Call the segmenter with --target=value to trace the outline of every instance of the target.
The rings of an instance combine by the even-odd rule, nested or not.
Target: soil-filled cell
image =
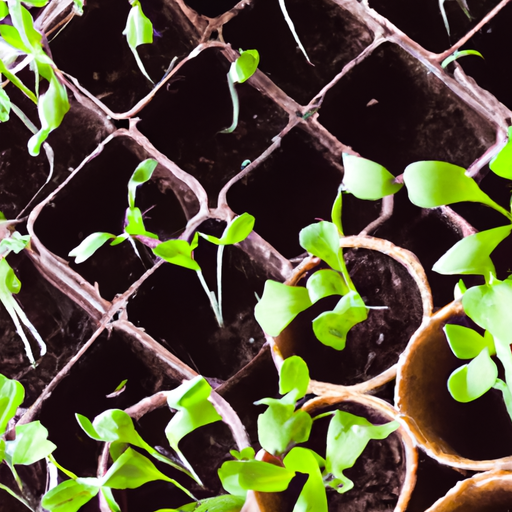
[[[441,160],[467,167],[495,141],[495,128],[460,99],[432,73],[403,49],[390,43],[384,43],[340,80],[327,94],[320,112],[319,121],[342,142],[350,146],[364,157],[378,162],[395,175],[401,174],[407,165],[417,160]]]
[[[224,184],[240,171],[242,163],[247,159],[254,160],[272,143],[272,138],[278,134],[286,124],[288,117],[274,102],[254,89],[247,83],[235,85],[240,100],[240,114],[237,129],[232,133],[218,133],[232,123],[233,108],[227,82],[228,62],[216,49],[204,51],[186,64],[139,114],[141,118],[138,128],[158,149],[199,181],[207,192],[211,207],[216,206],[217,195]]]
[[[313,223],[318,219],[330,220],[331,209],[342,177],[338,168],[331,164],[311,138],[300,129],[295,129],[284,137],[280,146],[271,156],[242,179],[230,187],[227,196],[228,205],[237,213],[248,212],[256,217],[255,231],[287,258],[294,257],[304,252],[299,243],[299,231],[306,226]]]
[[[276,340],[285,357],[295,354],[302,356],[308,365],[312,379],[343,385],[355,385],[372,379],[396,364],[409,339],[422,322],[422,307],[420,293],[413,279],[402,265],[379,252],[365,249],[345,249],[345,256],[347,266],[355,286],[366,305],[370,307],[367,319],[353,327],[348,333],[344,350],[337,350],[323,344],[316,338],[312,324],[313,320],[326,311],[332,311],[338,302],[340,297],[328,297],[320,300],[305,311],[299,314]],[[296,284],[302,286],[306,286],[306,278]],[[320,268],[315,267],[311,272]]]
[[[35,223],[35,232],[45,247],[57,255],[70,261],[70,266],[92,284],[97,282],[103,298],[110,300],[118,293],[122,293],[152,265],[153,259],[150,251],[141,244],[137,243],[140,260],[128,240],[111,248],[108,243],[99,249],[91,258],[77,265],[67,254],[93,232],[106,232],[118,235],[123,232],[126,210],[128,206],[128,182],[136,167],[145,157],[142,151],[128,138],[116,137],[106,145],[101,153],[87,163],[41,212]],[[184,228],[186,221],[183,211],[174,193],[168,188],[164,178],[156,178],[138,187],[135,203],[143,213],[146,229],[164,238],[170,238]],[[162,170],[161,177],[167,172]]]
[[[256,303],[256,294],[261,295],[266,277],[264,267],[238,248],[227,246],[224,252],[222,278],[222,306],[224,327],[219,327],[209,301],[195,271],[165,263],[142,284],[128,305],[128,317],[134,324],[143,328],[160,343],[184,362],[203,375],[221,380],[228,379],[256,356],[265,341],[263,333],[254,318],[253,310]],[[193,255],[200,265],[209,288],[217,294],[216,261],[217,247],[201,239],[198,248]]]
[[[106,3],[94,0],[85,4],[83,17],[75,16],[70,23],[51,43],[52,55],[58,67],[76,78],[85,88],[99,99],[114,112],[125,112],[152,90],[153,84],[142,74],[123,34],[131,4],[125,0],[113,0]],[[174,57],[183,58],[193,47],[191,37],[195,30],[172,2],[168,4],[161,0],[142,0],[141,5],[144,13],[153,24],[153,43],[140,45],[137,50],[148,74],[155,83],[163,77]]]
[[[37,271],[24,253],[17,255],[9,255],[8,260],[22,284],[21,291],[14,297],[47,346],[47,353],[41,357],[39,346],[28,330],[24,328],[37,364],[36,369],[31,366],[26,354],[23,342],[17,333],[13,322],[2,304],[0,302],[0,373],[11,379],[19,380],[25,388],[25,398],[22,407],[27,408],[33,404],[45,387],[56,374],[70,360],[91,334],[93,327],[86,314],[70,300],[48,283]]]
[[[459,63],[467,74],[474,78],[480,86],[493,94],[500,101],[510,109],[512,105],[512,93],[509,86],[512,78],[512,70],[505,63],[512,49],[512,43],[509,36],[509,29],[512,18],[512,5],[508,4],[494,18],[472,37],[462,49],[471,49],[479,51],[485,58],[473,57],[459,59]]]
[[[9,121],[0,124],[0,209],[8,219],[14,218],[23,211],[45,183],[49,175],[51,168],[44,145],[38,157],[29,156],[27,144],[32,134],[15,114],[11,112]],[[69,176],[69,172],[81,162],[112,129],[107,122],[101,119],[98,115],[70,99],[71,108],[60,127],[51,133],[47,141],[53,165],[53,173],[49,182],[37,196],[32,206],[45,197]],[[11,99],[35,125],[39,126],[36,106],[12,87],[5,88]]]
[[[286,22],[278,2],[256,0],[223,27],[224,39],[236,48],[256,48],[260,53],[261,59],[259,68],[266,74],[284,91],[301,104],[306,104],[349,62],[357,56],[372,42],[373,36],[370,30],[350,13],[332,1],[311,2],[307,0],[287,0],[286,7],[300,39],[308,54],[311,64],[306,59],[296,42]]]
[[[412,3],[406,0],[369,0],[369,6],[388,19],[412,39],[431,51],[439,54],[454,44],[470,30],[494,7],[498,4],[500,0],[468,0],[467,5],[470,11],[466,14],[460,6],[467,2],[453,1],[438,2],[438,0],[423,0],[419,2]],[[448,34],[439,5],[444,5],[449,29]]]
[[[359,512],[365,510],[379,512],[390,512],[394,510],[397,503],[400,492],[405,480],[406,464],[404,449],[400,436],[395,432],[382,440],[371,440],[352,467],[344,471],[345,476],[354,482],[354,487],[344,493],[339,493],[331,488],[327,488],[327,497],[330,511],[342,510],[349,512]],[[306,447],[311,448],[321,456],[325,458],[327,432],[332,415],[314,421],[309,441],[306,443]],[[391,421],[381,413],[364,405],[353,402],[347,401],[337,405],[336,409],[358,416],[366,418],[371,424],[380,425]],[[314,411],[313,417],[327,411],[320,409]]]

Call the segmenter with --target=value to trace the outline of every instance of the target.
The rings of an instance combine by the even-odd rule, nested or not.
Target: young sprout
[[[19,494],[15,492],[4,484],[0,483],[0,487],[26,506],[30,510],[35,512],[35,509],[26,495],[24,487],[15,467],[19,465],[30,465],[49,456],[57,447],[47,439],[48,431],[38,420],[23,425],[15,426],[15,438],[5,436],[9,421],[15,416],[18,407],[23,403],[25,392],[22,384],[14,380],[10,380],[0,373],[0,463],[4,463],[10,470],[19,489]]]
[[[479,52],[475,50],[472,50],[468,49],[466,50],[456,51],[451,55],[442,61],[441,66],[444,69],[452,62],[462,57],[467,56],[473,55],[478,56],[484,59],[483,55]]]
[[[32,366],[36,367],[36,362],[28,339],[23,328],[24,325],[29,331],[40,347],[40,356],[45,355],[47,348],[45,343],[14,297],[21,289],[21,283],[14,271],[5,258],[10,252],[19,253],[29,245],[30,240],[28,235],[21,235],[15,231],[11,231],[11,225],[16,221],[8,221],[2,212],[0,213],[0,237],[4,236],[0,241],[0,300],[14,323],[17,332],[23,342],[26,354]]]
[[[439,0],[439,8],[447,34],[450,36],[450,29],[444,4],[446,0]],[[469,20],[472,20],[472,16],[469,11],[469,7],[466,0],[456,0],[459,6]]]
[[[231,64],[230,69],[227,75],[227,80],[233,107],[233,117],[232,124],[227,128],[218,133],[231,133],[237,128],[239,113],[239,100],[235,85],[237,83],[242,83],[249,79],[255,72],[258,66],[260,57],[257,50],[248,50],[244,51],[240,50],[240,55],[235,62]]]
[[[135,58],[137,65],[142,73],[152,84],[154,83],[147,72],[138,53],[137,48],[139,45],[146,44],[151,44],[153,41],[153,26],[151,22],[146,16],[143,11],[139,0],[130,0],[131,8],[128,17],[126,26],[123,32],[127,39],[128,44]]]
[[[61,82],[56,71],[56,66],[44,50],[42,42],[42,35],[35,29],[33,20],[29,10],[24,7],[19,0],[13,0],[8,2],[0,1],[0,21],[10,16],[10,23],[0,24],[0,73],[37,105],[41,127],[29,140],[28,145],[29,153],[34,156],[39,154],[41,146],[47,138],[50,132],[59,126],[70,107],[65,86]],[[0,122],[8,120],[11,107],[10,99],[3,88],[4,84],[0,84]],[[29,64],[35,75],[35,91],[30,90],[16,75]],[[39,94],[39,83],[42,76],[48,83],[48,88],[44,94]],[[25,3],[38,7],[43,7],[49,0],[36,0]],[[15,65],[19,56],[26,56],[19,65]]]
[[[300,49],[304,55],[306,59],[309,64],[313,65],[309,58],[309,57],[297,33],[293,22],[291,18],[288,13],[284,0],[279,0],[279,5],[286,22],[292,34],[295,41]]]

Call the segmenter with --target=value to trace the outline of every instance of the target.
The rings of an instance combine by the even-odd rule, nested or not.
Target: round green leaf
[[[350,291],[345,282],[342,276],[339,272],[329,269],[323,269],[315,272],[307,281],[306,285],[312,304],[323,298],[334,295],[345,295]]]
[[[496,352],[492,335],[487,330],[484,337],[474,330],[466,327],[452,324],[447,324],[443,329],[447,337],[449,345],[455,356],[461,359],[474,359],[486,346],[491,356],[494,355]]]
[[[490,256],[499,243],[509,236],[512,229],[512,225],[507,225],[477,233],[464,238],[458,242],[443,255],[433,266],[433,270],[441,274],[449,275],[458,274],[470,274],[481,275],[488,277],[490,274],[495,275],[495,268]]]
[[[282,396],[294,390],[296,390],[294,402],[295,401],[304,396],[307,392],[310,378],[307,364],[300,356],[290,356],[284,360],[279,373],[279,391]]]
[[[255,72],[258,66],[260,57],[257,50],[247,50],[242,52],[235,62],[231,64],[229,72],[230,77],[233,83],[242,83],[249,79]]]
[[[192,258],[193,244],[189,244],[187,241],[178,239],[173,239],[161,243],[152,249],[155,255],[170,263],[197,271],[201,270],[199,264]]]
[[[75,480],[66,480],[45,494],[41,503],[45,510],[52,512],[76,512],[85,504],[98,494],[99,490],[99,485],[96,478],[78,478]]]
[[[5,431],[8,423],[14,416],[18,407],[20,406],[24,399],[25,390],[22,384],[15,380],[9,379],[0,373],[0,437]]]
[[[263,295],[255,308],[255,317],[259,324],[266,333],[272,336],[278,336],[287,325],[301,312],[312,305],[307,289],[304,287],[289,286],[272,280],[267,280],[265,284]]]
[[[498,370],[496,365],[489,355],[488,349],[484,348],[479,355],[468,364],[461,367],[454,371],[450,376],[448,380],[448,388],[450,393],[454,399],[460,402],[465,403],[475,400],[487,392],[495,383],[498,376]]]
[[[355,196],[360,199],[371,200],[377,200],[397,192],[403,187],[403,183],[395,183],[395,178],[386,168],[375,162],[356,156],[344,153],[343,158],[344,173],[343,182],[346,189]]]
[[[248,213],[243,213],[243,214],[234,218],[226,227],[220,239],[214,236],[200,233],[201,236],[216,245],[231,245],[239,243],[247,238],[252,231],[255,223],[255,218]]]
[[[404,180],[411,202],[420,207],[429,208],[460,202],[480,202],[494,208],[499,206],[486,194],[482,191],[474,180],[465,174],[465,169],[451,163],[439,161],[419,161],[408,165],[404,172]]]
[[[56,449],[56,445],[47,439],[48,431],[38,420],[22,425],[18,425],[15,429],[16,435],[15,440],[6,442],[6,453],[10,453],[12,464],[30,465],[46,457]]]
[[[338,258],[339,252],[340,239],[338,229],[335,224],[326,221],[322,221],[306,227],[302,229],[299,235],[299,243],[305,250],[323,260],[332,268],[336,270],[341,271],[340,263]]]
[[[136,188],[140,185],[150,180],[153,173],[157,166],[158,162],[153,159],[146,159],[137,166],[128,183],[128,201],[130,209],[135,207],[135,202]]]
[[[21,281],[17,277],[14,272],[14,271],[5,258],[1,258],[0,261],[0,292],[4,289],[4,293],[13,294],[17,294],[21,289]]]

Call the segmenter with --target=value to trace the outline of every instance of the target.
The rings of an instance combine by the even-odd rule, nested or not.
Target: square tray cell
[[[355,67],[328,91],[319,114],[319,122],[329,130],[342,142],[350,146],[364,157],[378,162],[395,175],[401,174],[408,164],[420,160],[441,160],[467,167],[495,141],[495,127],[488,121],[473,110],[432,73],[403,49],[389,42],[380,46],[366,59]]]
[[[373,33],[349,12],[330,0],[315,2],[307,0],[286,0],[286,6],[301,41],[304,46],[313,65],[309,64],[294,39],[277,1],[273,2],[255,0],[223,27],[223,37],[235,48],[255,48],[260,52],[261,58],[259,68],[265,73],[284,91],[301,104],[306,104],[349,62],[361,53],[373,41]]]
[[[227,246],[224,252],[222,306],[225,327],[219,328],[209,301],[194,271],[169,264],[164,264],[145,280],[128,304],[127,312],[130,321],[145,331],[180,359],[200,374],[223,381],[234,375],[257,355],[265,341],[263,333],[255,319],[253,311],[257,301],[255,294],[261,295],[267,275],[263,264],[254,260],[238,247]],[[216,263],[217,247],[200,238],[199,246],[193,253],[200,265],[209,288],[216,293]],[[216,229],[211,233],[211,221],[207,221],[210,226],[202,225],[198,230],[220,236]]]
[[[423,0],[419,2],[411,2],[407,0],[368,0],[369,6],[385,17],[411,38],[428,50],[436,53],[440,53],[449,48],[474,27],[489,12],[498,4],[500,0],[467,0],[471,19],[466,15],[459,5],[459,1],[445,1],[444,6],[450,30],[450,34],[446,31],[438,0]]]
[[[246,83],[235,86],[240,100],[240,115],[237,129],[231,134],[218,133],[230,125],[232,120],[232,106],[226,77],[230,65],[218,49],[209,49],[202,52],[183,67],[139,114],[141,120],[137,127],[158,149],[199,181],[208,194],[210,206],[215,207],[218,193],[224,184],[239,171],[244,160],[257,158],[272,142],[272,138],[286,126],[288,117],[279,106]]]
[[[34,231],[43,245],[56,255],[68,260],[72,268],[92,284],[98,283],[101,296],[110,301],[115,295],[123,292],[153,264],[153,256],[141,245],[137,245],[144,263],[138,258],[129,242],[112,247],[108,243],[99,249],[91,258],[78,265],[67,254],[90,234],[96,232],[122,233],[128,201],[127,183],[138,164],[147,157],[130,137],[119,136],[107,143],[101,153],[88,161],[42,210],[35,222]],[[165,180],[166,170],[157,168],[152,179],[137,189],[136,204],[143,213],[147,230],[153,232],[166,239],[180,232],[186,226],[186,219],[179,201]]]
[[[10,119],[0,124],[0,210],[10,219],[16,218],[29,203],[34,196],[45,183],[50,171],[50,165],[43,147],[39,156],[35,157],[29,155],[27,145],[28,141],[32,134],[20,120],[15,113],[11,112]],[[71,107],[60,127],[51,133],[47,141],[54,153],[54,169],[52,178],[38,196],[38,201],[49,194],[69,176],[69,172],[81,162],[97,145],[104,138],[113,130],[113,126],[97,114],[70,98]],[[14,87],[8,85],[6,92],[14,103],[39,127],[37,107]]]
[[[294,257],[304,252],[299,243],[299,230],[321,218],[329,221],[332,204],[335,199],[342,177],[339,167],[333,165],[325,155],[325,149],[317,146],[312,138],[300,129],[296,128],[284,137],[280,147],[271,154],[269,158],[262,163],[242,179],[231,186],[227,194],[227,202],[234,212],[249,212],[256,217],[255,231],[261,236],[286,258]]]
[[[512,49],[512,43],[509,30],[512,19],[512,5],[508,4],[487,24],[469,40],[463,49],[473,49],[478,51],[483,55],[484,59],[477,57],[459,59],[458,62],[467,74],[473,77],[481,87],[491,92],[500,101],[510,109],[512,109],[512,92],[510,86],[512,78],[512,71],[506,63]]]
[[[83,17],[75,16],[70,23],[50,44],[54,60],[58,67],[76,78],[89,91],[114,112],[125,112],[151,91],[153,85],[140,71],[123,33],[131,4],[126,0],[110,0],[106,2],[91,0],[85,4]],[[163,77],[174,57],[182,58],[195,47],[190,38],[196,31],[172,0],[168,2],[161,0],[142,0],[141,5],[145,14],[153,23],[153,43],[139,46],[138,51],[145,68],[149,75],[156,83]]]
[[[47,353],[40,358],[38,345],[29,332],[25,329],[38,365],[33,369],[27,358],[22,341],[17,332],[11,319],[0,302],[0,373],[11,379],[19,380],[25,388],[25,399],[22,405],[25,409],[31,406],[51,380],[69,361],[90,336],[94,327],[88,316],[76,304],[47,282],[38,272],[25,254],[21,253],[17,255],[11,254],[8,258],[9,262],[22,284],[20,292],[15,297],[31,323],[33,324],[47,346]]]

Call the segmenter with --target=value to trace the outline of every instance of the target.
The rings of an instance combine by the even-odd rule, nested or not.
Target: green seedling
[[[309,57],[297,33],[293,22],[291,18],[288,13],[284,0],[279,0],[279,5],[281,9],[282,13],[289,28],[297,45],[300,49],[304,55],[306,59],[309,64],[313,65],[309,58]]]
[[[449,24],[444,5],[446,0],[439,0],[439,8],[447,34],[450,36],[450,29]],[[470,15],[469,7],[466,0],[456,0],[459,6],[469,20],[473,19],[471,13]]]
[[[354,484],[343,472],[351,468],[372,439],[384,439],[399,427],[398,422],[394,421],[381,425],[373,425],[364,418],[339,410],[312,417],[306,412],[296,408],[296,401],[305,396],[309,382],[309,372],[306,364],[299,356],[292,356],[284,361],[280,373],[280,399],[267,398],[255,403],[267,405],[268,409],[258,417],[258,431],[259,441],[263,449],[273,456],[275,464],[254,458],[255,451],[250,448],[232,454],[236,460],[225,462],[219,470],[219,476],[225,490],[234,495],[244,499],[248,490],[267,492],[280,492],[286,490],[297,472],[306,473],[308,478],[295,504],[294,511],[301,512],[312,510],[316,512],[327,512],[327,499],[326,488],[331,488],[342,494],[353,488]],[[309,439],[313,422],[321,418],[331,416],[326,441],[326,455],[325,459],[312,450],[297,445]]]
[[[486,230],[463,238],[445,253],[433,266],[434,271],[447,275],[481,275],[485,280],[485,284],[467,289],[462,280],[456,288],[456,297],[461,300],[465,313],[484,331],[483,335],[466,327],[448,324],[444,329],[450,347],[457,358],[471,360],[454,371],[448,379],[448,389],[455,400],[466,403],[475,400],[493,388],[502,392],[507,410],[512,420],[512,325],[509,312],[512,307],[512,282],[510,278],[503,281],[498,279],[491,255],[495,248],[512,233],[512,213],[497,203],[481,190],[477,183],[460,167],[450,163],[438,161],[422,161],[409,164],[402,175],[411,202],[422,208],[432,208],[462,202],[476,202],[492,208],[502,214],[506,220],[505,225]],[[490,163],[490,169],[497,175],[506,179],[512,179],[512,128],[509,128],[509,141]],[[498,377],[498,368],[492,357],[497,357],[504,368],[505,381]],[[354,191],[355,196],[372,195],[368,191],[373,185],[366,186],[362,179],[363,191]]]
[[[76,247],[69,252],[68,256],[75,258],[75,263],[79,264],[85,261],[89,258],[102,246],[109,241],[111,246],[117,245],[127,240],[131,243],[136,254],[140,257],[135,243],[135,239],[148,244],[148,239],[153,240],[158,240],[158,236],[146,230],[141,210],[135,206],[135,199],[137,187],[149,181],[157,165],[157,161],[153,159],[146,159],[138,165],[128,182],[128,205],[125,216],[125,224],[123,233],[117,236],[111,233],[103,232],[95,232],[88,236]]]
[[[338,350],[344,349],[348,332],[353,326],[367,319],[367,307],[355,287],[347,270],[340,243],[340,238],[343,234],[341,222],[341,210],[342,194],[340,190],[332,209],[332,222],[322,221],[304,228],[300,233],[299,240],[302,247],[311,254],[319,258],[329,265],[330,269],[317,270],[308,280],[305,286],[290,286],[271,280],[266,281],[262,297],[255,308],[255,316],[262,329],[271,336],[278,336],[297,315],[321,299],[330,296],[342,296],[333,310],[324,312],[314,319],[312,325],[316,338],[324,344]]]
[[[127,41],[136,61],[137,65],[142,73],[152,84],[154,83],[147,72],[138,53],[137,48],[140,45],[153,43],[153,26],[151,22],[144,13],[139,0],[130,0],[131,8],[128,17],[126,26],[122,34],[126,36]]]
[[[442,61],[441,66],[443,69],[447,67],[450,63],[455,61],[462,57],[471,55],[478,56],[484,59],[483,55],[479,52],[475,50],[471,50],[469,49],[467,50],[455,51],[454,53]]]
[[[153,250],[154,254],[163,259],[169,263],[184,267],[196,271],[199,280],[209,300],[219,326],[224,328],[224,322],[222,310],[222,265],[224,249],[226,245],[233,245],[241,242],[247,238],[254,228],[255,218],[246,212],[229,221],[220,239],[214,236],[196,232],[190,243],[184,240],[168,240],[157,245]],[[199,235],[214,244],[218,246],[217,257],[217,296],[209,288],[204,278],[201,268],[197,262],[193,257],[193,251],[197,248]]]
[[[48,431],[39,421],[35,421],[14,427],[14,440],[10,434],[7,439],[7,430],[9,422],[13,419],[18,408],[23,403],[25,391],[21,383],[10,379],[0,374],[0,462],[8,467],[15,479],[19,493],[0,483],[0,489],[4,490],[34,512],[36,508],[32,505],[31,500],[27,495],[23,483],[18,474],[15,465],[30,465],[49,456],[57,447],[47,439]]]
[[[28,143],[29,153],[34,156],[39,154],[41,146],[47,138],[50,132],[58,127],[69,109],[69,103],[65,86],[61,82],[55,65],[43,49],[43,36],[35,29],[33,20],[29,11],[20,0],[10,0],[6,2],[0,0],[0,22],[4,21],[0,26],[0,74],[6,78],[7,82],[0,84],[0,121],[8,121],[11,109],[11,102],[4,88],[6,83],[10,82],[24,93],[31,100],[37,105],[41,127],[30,139]],[[17,74],[29,64],[35,75],[35,90],[33,91],[23,83]],[[43,7],[49,0],[33,0],[22,2],[26,5],[33,7]],[[39,88],[41,78],[45,79],[48,84],[46,91],[40,95]]]
[[[164,456],[146,442],[137,432],[129,415],[121,410],[115,409],[107,410],[95,418],[93,422],[82,415],[76,414],[77,421],[88,436],[95,440],[110,443],[109,450],[114,463],[102,478],[81,478],[66,470],[54,461],[58,468],[71,477],[46,493],[42,501],[42,506],[51,512],[74,512],[101,492],[113,512],[121,511],[112,494],[112,489],[134,489],[148,482],[160,480],[172,483],[195,501],[178,510],[218,510],[222,512],[233,510],[233,505],[238,503],[240,509],[243,504],[238,498],[225,496],[204,500],[197,500],[191,492],[178,482],[159,471],[150,459],[133,448],[141,449],[153,458],[174,468],[194,479],[199,485],[203,484],[179,448],[179,442],[188,434],[201,427],[222,419],[209,400],[212,388],[203,377],[199,376],[184,383],[168,393],[168,404],[171,409],[177,411],[167,426],[165,432],[171,447],[181,460],[180,464]]]
[[[239,112],[239,100],[235,85],[237,83],[242,83],[249,79],[255,72],[258,66],[260,58],[257,50],[240,50],[240,55],[235,62],[231,64],[227,77],[228,85],[233,107],[233,117],[232,124],[227,128],[219,132],[222,133],[232,133],[236,128],[238,124]]]
[[[8,221],[4,214],[0,211],[0,237],[4,236],[0,240],[0,300],[11,318],[14,324],[16,331],[23,342],[26,354],[32,366],[35,367],[36,363],[30,343],[26,334],[23,328],[24,325],[39,345],[40,349],[40,356],[45,355],[47,348],[45,343],[16,300],[14,296],[20,292],[21,288],[21,282],[18,278],[6,259],[9,253],[13,252],[17,254],[29,245],[30,240],[28,235],[22,235],[12,229],[12,225],[17,221]]]

